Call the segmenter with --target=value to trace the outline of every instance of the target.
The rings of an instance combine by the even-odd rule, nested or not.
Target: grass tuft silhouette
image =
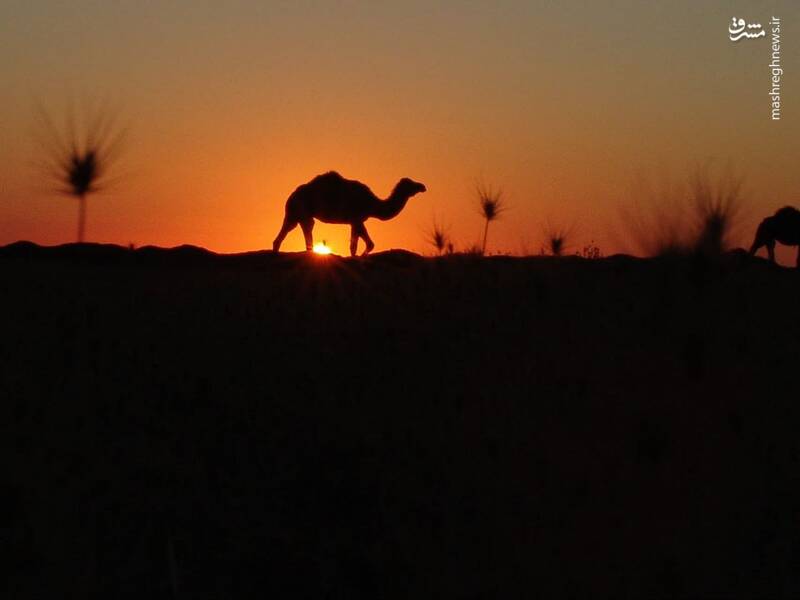
[[[714,180],[710,172],[710,166],[706,164],[696,168],[690,178],[691,205],[696,219],[696,230],[693,250],[707,256],[719,255],[728,248],[742,209],[742,196],[743,178],[734,174],[729,167],[719,178]]]
[[[665,173],[657,183],[640,171],[632,180],[629,191],[629,201],[619,207],[619,216],[625,232],[625,242],[635,251],[647,257],[685,255],[691,239],[686,226],[687,220],[684,189]]]
[[[502,188],[494,188],[483,183],[479,182],[476,186],[476,191],[479,202],[479,208],[481,214],[485,220],[484,235],[481,250],[482,255],[486,253],[487,241],[489,224],[493,221],[498,219],[507,208]]]
[[[719,255],[729,248],[740,223],[744,205],[742,193],[743,179],[728,168],[715,178],[709,164],[695,166],[685,183],[679,184],[665,176],[657,187],[640,174],[635,180],[632,190],[633,203],[621,207],[620,214],[628,234],[628,239],[646,256],[685,256],[691,254],[701,254],[705,256]]]
[[[439,255],[446,253],[451,254],[453,251],[454,246],[449,233],[449,228],[435,219],[434,220],[430,229],[427,233],[426,238],[429,243],[434,247]]]
[[[548,254],[557,257],[563,256],[569,247],[569,243],[572,238],[574,227],[570,226],[569,227],[557,226],[549,222],[544,228],[544,234],[545,242],[542,250],[542,254]]]

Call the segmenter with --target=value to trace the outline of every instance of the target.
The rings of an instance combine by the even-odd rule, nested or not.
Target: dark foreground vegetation
[[[395,251],[360,259],[260,253],[222,257],[189,247],[167,250],[84,245],[47,248],[21,243],[0,249],[0,532],[1,596],[7,598],[283,598],[796,597],[800,594],[800,405],[798,375],[800,273],[734,252],[720,258],[604,259],[450,256],[432,259]]]

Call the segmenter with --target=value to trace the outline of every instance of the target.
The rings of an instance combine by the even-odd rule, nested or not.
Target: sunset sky
[[[394,247],[432,253],[424,235],[435,219],[448,225],[458,247],[474,244],[483,234],[473,190],[477,179],[505,189],[509,209],[490,231],[489,251],[538,253],[546,223],[572,227],[575,249],[593,239],[606,254],[628,249],[619,206],[632,200],[635,174],[683,181],[695,163],[729,164],[745,178],[749,213],[741,243],[749,243],[752,223],[785,204],[800,206],[800,1],[720,0],[565,2],[523,1],[288,1],[4,0],[0,5],[2,95],[0,101],[0,245],[26,238],[44,245],[75,241],[77,201],[53,192],[33,165],[39,152],[33,140],[34,106],[40,101],[54,117],[62,118],[71,97],[79,107],[109,99],[130,131],[112,188],[89,199],[87,241],[163,245],[196,244],[222,253],[268,248],[280,226],[286,197],[298,185],[331,168],[367,184],[382,198],[403,175],[428,186],[394,221],[366,223],[379,251]],[[773,15],[781,18],[782,120],[770,120],[770,37],[730,42],[727,29],[733,16],[767,25]],[[349,227],[317,224],[314,236],[346,254]],[[284,251],[304,248],[299,228],[286,239]]]

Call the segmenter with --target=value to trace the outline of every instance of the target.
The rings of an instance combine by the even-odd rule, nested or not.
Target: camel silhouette
[[[800,246],[800,211],[793,207],[787,206],[780,209],[772,216],[766,218],[762,221],[757,229],[754,241],[750,249],[750,254],[754,255],[763,245],[767,248],[769,260],[775,262],[774,250],[776,241],[785,245]],[[800,248],[798,248],[797,267],[800,268]]]
[[[311,251],[313,244],[312,232],[315,218],[325,223],[346,224],[351,225],[350,254],[355,257],[359,237],[363,239],[366,245],[363,255],[368,254],[375,246],[365,227],[364,221],[371,217],[385,221],[394,218],[405,206],[409,198],[417,193],[426,191],[425,185],[407,178],[400,179],[386,200],[381,200],[364,184],[358,181],[346,179],[336,172],[332,171],[318,176],[309,182],[299,186],[287,199],[283,224],[273,243],[273,251],[278,252],[283,241],[287,234],[300,224],[305,237],[306,249]]]

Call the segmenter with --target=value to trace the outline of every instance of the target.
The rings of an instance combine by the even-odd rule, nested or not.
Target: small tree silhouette
[[[100,191],[108,183],[107,176],[109,168],[119,155],[126,130],[116,126],[116,120],[107,105],[85,112],[80,122],[77,122],[71,102],[67,112],[63,129],[58,127],[42,105],[36,106],[37,126],[37,136],[45,158],[44,166],[48,177],[55,180],[58,186],[57,191],[77,198],[79,205],[77,241],[84,242],[87,195]]]
[[[482,248],[481,253],[485,255],[486,251],[489,223],[499,218],[499,217],[506,209],[504,197],[502,188],[495,189],[482,183],[477,183],[476,190],[479,202],[480,212],[485,220],[485,224]]]

